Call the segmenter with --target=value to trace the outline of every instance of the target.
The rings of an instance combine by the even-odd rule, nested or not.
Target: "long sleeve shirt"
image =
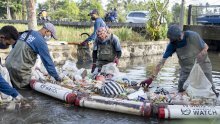
[[[95,21],[94,25],[94,29],[93,33],[85,40],[89,42],[96,39],[96,32],[99,27],[105,27],[106,25],[104,21],[100,18],[97,18]]]

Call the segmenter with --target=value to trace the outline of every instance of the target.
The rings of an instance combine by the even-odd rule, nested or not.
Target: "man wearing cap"
[[[30,30],[23,33],[18,39],[16,44],[12,50],[9,54],[6,60],[6,66],[9,72],[12,83],[14,86],[21,89],[29,87],[29,83],[31,78],[31,69],[34,65],[36,61],[37,57],[37,55],[39,55],[43,63],[49,74],[53,77],[58,81],[62,81],[61,80],[55,68],[55,66],[51,58],[46,41],[50,40],[52,36],[55,39],[57,39],[56,36],[55,26],[53,24],[49,23],[45,23],[42,28],[38,31]]]
[[[188,77],[193,66],[196,58],[205,74],[208,80],[212,83],[212,66],[209,58],[207,53],[208,47],[208,45],[203,41],[198,33],[192,31],[188,31],[182,32],[178,25],[171,25],[168,30],[167,35],[167,36],[170,40],[170,42],[167,47],[162,59],[160,61],[156,67],[154,74],[149,78],[148,79],[141,82],[142,87],[143,86],[147,85],[148,87],[152,82],[163,66],[165,62],[168,57],[172,56],[172,54],[176,52],[177,56],[178,56],[179,62],[181,68],[180,71],[180,75],[178,83],[178,89],[179,93],[184,91],[183,87],[184,83]],[[213,84],[212,88],[215,93],[215,88]]]
[[[87,43],[93,40],[95,40],[96,36],[96,32],[99,27],[106,27],[106,25],[104,21],[103,21],[101,17],[99,17],[99,13],[97,9],[95,9],[91,11],[88,15],[89,16],[91,16],[91,20],[95,21],[94,26],[94,30],[92,34],[91,33],[90,37],[88,37],[83,43],[82,41],[82,45],[84,45],[89,44]]]

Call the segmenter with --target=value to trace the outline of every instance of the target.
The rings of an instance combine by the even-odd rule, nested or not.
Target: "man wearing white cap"
[[[21,89],[29,87],[29,83],[31,78],[31,68],[35,65],[37,57],[37,55],[39,55],[43,63],[49,74],[53,77],[58,81],[62,81],[58,74],[55,68],[55,66],[50,56],[48,47],[46,43],[46,41],[50,40],[52,36],[55,39],[57,39],[56,36],[55,26],[53,24],[49,23],[45,23],[42,28],[38,31],[30,30],[23,33],[18,39],[16,44],[9,54],[6,60],[6,66],[9,72],[12,83],[14,86]]]

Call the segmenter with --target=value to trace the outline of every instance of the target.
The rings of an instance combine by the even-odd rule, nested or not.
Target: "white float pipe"
[[[49,83],[42,83],[34,81],[30,83],[31,87],[35,90],[37,91],[53,97],[67,102],[68,103],[74,103],[74,102],[76,98],[76,94],[72,93],[72,90],[71,90],[67,88],[62,87],[58,85]]]
[[[159,108],[159,112],[158,114],[159,118],[164,119],[180,119],[191,118],[189,119],[198,118],[220,118],[220,106],[215,106],[197,105],[169,105],[165,108]]]
[[[80,105],[78,106],[85,107],[95,109],[111,111],[116,112],[129,114],[138,115],[149,117],[150,117],[151,111],[151,104],[149,103],[139,102],[135,101],[131,101],[119,99],[113,98],[108,98],[100,96],[92,96],[88,98],[82,98],[78,100],[76,100],[75,105]]]

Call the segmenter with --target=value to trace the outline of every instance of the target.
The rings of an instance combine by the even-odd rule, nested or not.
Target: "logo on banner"
[[[218,115],[217,111],[214,107],[200,106],[183,106],[183,108],[181,108],[181,111],[182,115],[189,115],[191,114],[196,115],[205,116],[209,115],[214,116]],[[191,108],[188,108],[189,107]]]
[[[182,115],[188,115],[192,112],[191,111],[189,108],[181,108]]]

